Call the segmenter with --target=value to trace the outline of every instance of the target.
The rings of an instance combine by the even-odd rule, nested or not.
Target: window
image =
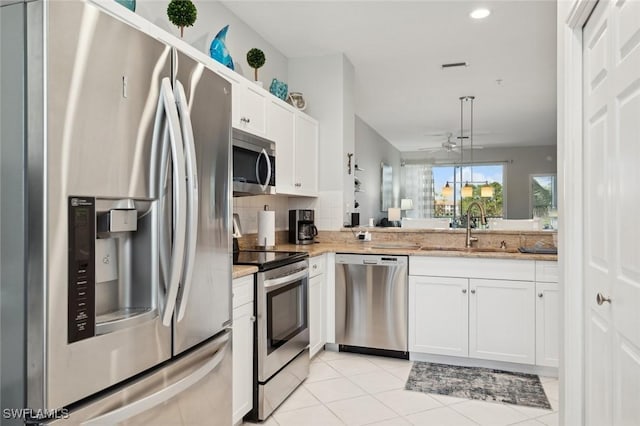
[[[460,217],[462,213],[466,211],[469,204],[474,201],[480,201],[485,208],[488,217],[503,217],[503,209],[504,201],[503,184],[504,166],[500,164],[477,164],[473,166],[434,166],[432,170],[434,183],[433,189],[434,217]],[[473,197],[461,199],[460,189],[467,181],[473,188]],[[481,187],[487,183],[492,186],[494,194],[492,198],[481,197]],[[442,191],[447,182],[454,190],[452,196],[443,196]]]
[[[557,229],[557,180],[555,174],[548,174],[544,175],[530,175],[530,213],[532,217],[541,219],[541,225],[543,229]]]

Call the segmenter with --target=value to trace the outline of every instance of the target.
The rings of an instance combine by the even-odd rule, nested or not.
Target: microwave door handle
[[[185,241],[186,251],[184,259],[184,268],[182,274],[182,285],[178,294],[176,310],[177,312],[177,322],[181,321],[184,316],[192,283],[193,271],[195,260],[198,230],[198,213],[199,209],[197,160],[195,146],[195,141],[189,108],[183,85],[177,80],[174,89],[185,148],[186,173],[187,193],[187,225]]]
[[[171,327],[171,320],[175,306],[181,279],[185,248],[186,220],[185,208],[186,204],[186,181],[185,160],[177,106],[169,78],[164,78],[161,83],[161,101],[164,105],[168,126],[173,174],[174,227],[172,252],[169,273],[169,283],[166,289],[166,295],[162,315],[162,322],[164,326]]]
[[[271,165],[269,157],[265,149],[263,148],[257,158],[255,167],[256,179],[262,191],[265,191],[271,179]],[[259,170],[260,160],[263,155],[266,161],[267,169],[267,176],[264,183],[265,184],[261,183]]]
[[[290,275],[274,279],[265,280],[263,285],[265,289],[272,290],[282,287],[290,283],[308,276],[308,271],[309,270],[305,269]]]

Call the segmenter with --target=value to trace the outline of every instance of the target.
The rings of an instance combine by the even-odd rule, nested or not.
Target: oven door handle
[[[300,271],[293,274],[278,278],[266,280],[264,282],[264,288],[270,290],[274,290],[280,288],[297,280],[308,276],[308,269],[306,268]]]

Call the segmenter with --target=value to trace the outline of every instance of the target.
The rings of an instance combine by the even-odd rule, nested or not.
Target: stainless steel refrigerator
[[[1,316],[2,410],[3,424],[17,417],[48,418],[63,424],[231,424],[231,276],[230,145],[231,85],[189,54],[131,25],[92,2],[82,0],[13,2],[4,0],[0,5],[2,54],[1,205]]]

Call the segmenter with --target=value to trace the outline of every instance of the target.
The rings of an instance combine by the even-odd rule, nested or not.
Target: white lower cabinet
[[[445,258],[412,256],[410,260],[409,295],[409,351],[415,353],[462,357],[525,364],[536,364],[536,294],[534,261],[513,260],[513,264],[506,260],[487,259]]]
[[[325,255],[319,255],[311,258],[309,262],[309,303],[308,316],[309,320],[310,356],[312,357],[317,353],[323,349],[326,342],[326,320],[325,316],[326,310],[326,296],[325,283],[326,279],[325,268]]]
[[[559,363],[559,346],[560,338],[559,334],[560,318],[560,310],[559,291],[557,283],[544,283],[536,282],[536,364],[544,366],[554,367],[558,367]]]
[[[535,287],[534,282],[525,282],[501,280],[475,279],[469,279],[469,356],[475,358],[518,363],[523,364],[535,364]]]
[[[233,280],[233,328],[232,332],[233,352],[232,358],[233,364],[232,370],[233,396],[233,424],[237,423],[252,409],[253,401],[253,341],[255,319],[254,314],[254,279],[252,275]]]
[[[426,276],[409,276],[409,351],[443,355],[460,356],[464,357],[468,356],[468,279],[464,278],[431,277]]]

